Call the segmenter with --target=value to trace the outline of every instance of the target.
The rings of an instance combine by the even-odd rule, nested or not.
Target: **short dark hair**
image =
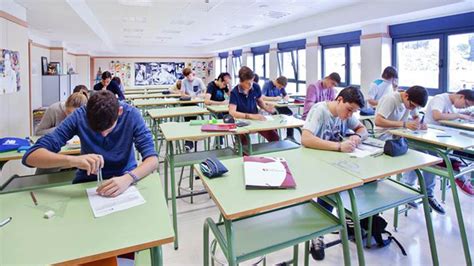
[[[336,98],[337,99],[338,97],[342,97],[344,103],[348,102],[349,103],[353,103],[357,104],[361,109],[365,106],[365,100],[363,95],[359,88],[358,88],[354,86],[349,86],[340,91],[340,92]]]
[[[334,81],[338,84],[341,83],[341,78],[339,74],[335,72],[332,73],[325,78],[328,78]]]
[[[285,76],[281,76],[277,78],[276,81],[276,82],[284,87],[286,87],[288,82],[288,80]]]
[[[246,66],[242,66],[244,67],[241,67],[238,73],[239,78],[242,83],[242,81],[253,80],[254,78],[254,74],[252,70],[248,67]]]
[[[88,91],[88,88],[84,85],[78,85],[74,87],[73,92],[74,93],[84,91],[82,90]]]
[[[111,73],[108,71],[106,71],[102,73],[102,80],[107,80],[105,79],[110,78],[111,80],[112,76]]]
[[[255,73],[254,74],[254,79],[253,79],[255,83],[258,83],[259,81],[259,75]]]
[[[121,84],[121,79],[118,77],[116,76],[111,79],[114,81],[119,85]]]
[[[385,68],[382,74],[382,78],[387,80],[395,78],[398,78],[398,72],[396,68],[392,66],[389,66]]]
[[[465,99],[469,101],[474,102],[474,90],[470,89],[464,89],[462,90],[461,90],[457,92],[456,93],[456,94],[463,95]]]
[[[231,78],[231,75],[227,72],[222,72],[222,74],[221,72],[217,78],[217,80],[222,81],[224,81],[224,78],[227,77]]]
[[[86,114],[89,126],[93,131],[97,132],[101,132],[110,128],[111,128],[118,118],[118,113],[120,105],[118,100],[113,93],[107,90],[102,90],[94,93],[90,98],[87,104],[86,109]]]
[[[183,69],[182,73],[184,77],[186,77],[192,73],[192,69],[188,67],[187,67]]]
[[[427,103],[428,99],[428,92],[425,88],[421,86],[415,85],[406,90],[406,92],[408,95],[408,100],[413,102],[418,105],[422,107],[425,107]]]

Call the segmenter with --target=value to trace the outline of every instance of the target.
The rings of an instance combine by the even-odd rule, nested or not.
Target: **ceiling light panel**
[[[152,0],[118,0],[119,4],[127,6],[128,6],[147,7],[152,6]]]

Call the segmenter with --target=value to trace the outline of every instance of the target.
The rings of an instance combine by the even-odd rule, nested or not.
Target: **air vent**
[[[204,41],[213,41],[216,39],[206,38],[202,38],[199,40]]]
[[[134,17],[132,16],[130,17],[123,17],[122,20],[124,22],[142,23],[146,23],[147,22],[147,18],[142,16],[138,17]]]
[[[127,6],[128,6],[147,7],[152,6],[152,0],[118,0],[119,4]]]
[[[144,32],[144,29],[136,29],[128,28],[124,28],[123,31],[129,33],[140,33]]]
[[[164,30],[161,32],[169,34],[178,34],[182,32],[178,30]]]
[[[263,12],[262,16],[274,19],[279,19],[287,16],[291,14],[287,12],[273,11],[269,11],[264,13]]]
[[[193,24],[195,22],[191,20],[187,20],[177,19],[179,20],[175,20],[171,21],[171,24],[175,25],[179,25],[188,26]]]
[[[241,25],[236,25],[230,27],[233,29],[248,29],[253,27],[253,25],[248,25],[245,24]]]

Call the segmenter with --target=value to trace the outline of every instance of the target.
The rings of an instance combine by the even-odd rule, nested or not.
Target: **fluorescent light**
[[[152,0],[118,0],[119,4],[129,6],[140,6],[138,7],[152,6]]]

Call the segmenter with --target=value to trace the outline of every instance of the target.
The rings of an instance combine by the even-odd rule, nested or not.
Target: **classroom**
[[[81,265],[85,266],[238,265],[473,265],[474,243],[474,0],[16,0],[0,0],[0,265]]]

